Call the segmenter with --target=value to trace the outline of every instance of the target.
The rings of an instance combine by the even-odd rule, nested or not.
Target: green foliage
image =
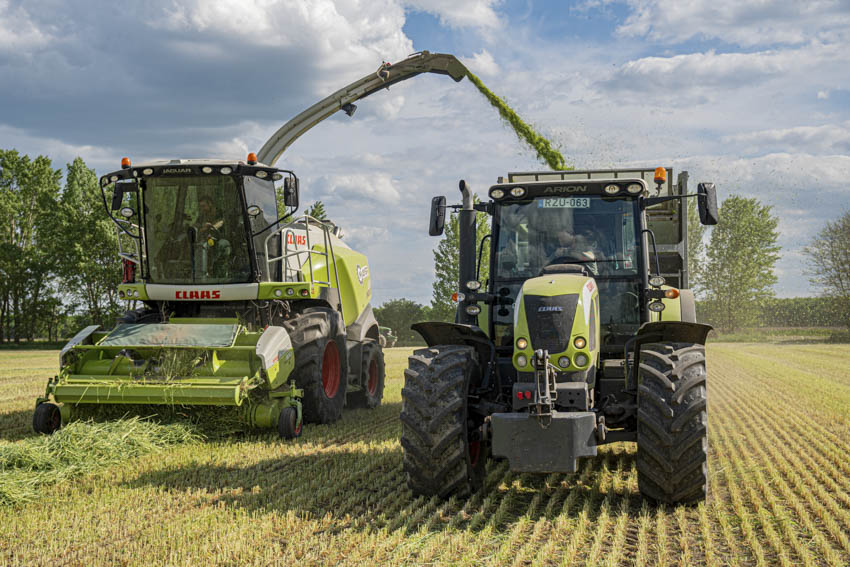
[[[511,126],[519,138],[530,146],[537,154],[538,158],[553,170],[561,170],[572,169],[566,166],[564,158],[556,148],[545,138],[535,131],[532,127],[525,123],[507,103],[487,88],[479,78],[468,71],[467,77],[487,99],[490,104],[497,110],[501,118]]]
[[[706,230],[706,226],[700,223],[698,208],[698,204],[695,198],[690,198],[685,200],[687,204],[687,226],[689,287],[697,293],[700,291],[705,263],[705,245],[703,241]]]
[[[118,236],[114,225],[104,212],[101,193],[95,172],[87,167],[82,159],[78,157],[67,168],[64,187],[51,229],[51,238],[63,243],[62,252],[57,258],[57,272],[61,279],[61,287],[69,299],[83,306],[89,317],[89,324],[97,324],[108,327],[122,308],[117,296],[117,286],[121,281],[121,263],[118,255]]]
[[[422,305],[408,299],[402,298],[388,301],[381,306],[374,309],[374,314],[380,325],[390,327],[398,338],[397,346],[404,346],[418,344],[422,344],[422,340],[419,335],[410,329],[411,324],[429,319],[430,310]]]
[[[834,311],[842,321],[843,325],[850,328],[850,210],[833,222],[827,222],[825,226],[803,251],[808,257],[809,272],[813,284],[821,288],[824,295],[828,297]]]
[[[703,274],[703,284],[712,318],[721,330],[730,331],[752,322],[760,312],[765,300],[773,296],[772,287],[777,280],[774,271],[774,266],[779,257],[777,218],[771,214],[771,207],[763,205],[755,198],[747,198],[732,195],[723,202],[719,210],[720,221],[712,232]]]
[[[306,214],[318,220],[323,221],[330,221],[325,210],[324,205],[322,201],[318,200],[308,209]]]
[[[57,205],[61,172],[53,169],[48,158],[41,155],[33,160],[13,150],[0,150],[0,341],[13,338],[16,343],[24,338],[33,339],[38,332],[42,319],[50,320],[58,304],[53,283],[53,264],[62,251],[62,242],[48,237]]]
[[[452,299],[452,295],[458,291],[459,265],[459,222],[457,213],[452,213],[446,223],[444,235],[434,251],[435,279],[432,288],[431,312],[432,320],[451,322],[455,320],[455,313],[457,305]],[[489,221],[490,216],[483,212],[477,212],[476,217],[476,240],[475,247],[477,260],[483,238],[489,233],[490,227]],[[484,245],[478,279],[484,284],[489,276],[489,257],[490,243],[489,238]],[[479,198],[475,197],[475,203],[479,202]]]

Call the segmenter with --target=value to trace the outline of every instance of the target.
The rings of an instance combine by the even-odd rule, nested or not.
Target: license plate
[[[543,198],[538,200],[538,208],[590,208],[590,198],[584,197],[560,197],[558,198]]]

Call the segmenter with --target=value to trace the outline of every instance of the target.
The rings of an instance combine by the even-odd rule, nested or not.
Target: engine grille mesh
[[[568,294],[551,297],[524,295],[523,299],[526,317],[528,322],[532,349],[546,349],[550,354],[564,351],[568,348],[572,330],[572,326],[578,301],[578,294]]]

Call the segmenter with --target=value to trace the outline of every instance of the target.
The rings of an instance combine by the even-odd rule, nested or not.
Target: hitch
[[[555,378],[556,374],[555,367],[549,364],[549,355],[547,350],[539,349],[534,352],[532,359],[534,370],[536,388],[534,404],[535,415],[541,427],[546,428],[550,426],[554,408],[554,403],[557,399],[557,394]]]

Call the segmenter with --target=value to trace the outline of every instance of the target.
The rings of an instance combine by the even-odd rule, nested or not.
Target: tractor
[[[371,275],[366,257],[344,244],[340,228],[299,213],[299,180],[293,171],[274,167],[284,150],[302,134],[339,110],[351,117],[356,108],[353,102],[424,72],[445,74],[460,82],[467,70],[451,55],[420,52],[396,64],[383,63],[379,69],[316,103],[278,129],[257,154],[249,153],[245,160],[181,159],[134,164],[124,157],[120,169],[99,177],[104,207],[118,230],[123,279],[117,294],[132,306],[110,330],[91,325],[78,333],[61,349],[59,374],[48,381],[45,394],[37,399],[33,421],[34,431],[47,434],[98,406],[187,406],[231,406],[249,426],[275,428],[284,439],[299,436],[304,423],[331,423],[340,418],[344,404],[373,408],[381,403],[385,376],[379,329],[371,305]]]
[[[710,183],[699,183],[697,193],[687,194],[688,172],[681,172],[674,184],[672,168],[649,169],[528,172],[511,173],[488,189],[489,201],[476,204],[465,181],[460,181],[459,230],[459,276],[455,322],[423,322],[412,326],[429,345],[410,355],[402,393],[402,428],[403,466],[413,494],[442,497],[468,495],[482,487],[488,457],[508,459],[510,470],[531,473],[575,473],[580,458],[596,456],[598,446],[618,442],[637,442],[638,488],[644,497],[660,503],[696,503],[707,495],[707,416],[705,342],[711,327],[697,322],[694,295],[688,288],[686,199],[696,198],[701,224],[717,224],[716,188]],[[446,197],[433,198],[429,234],[438,236],[444,232]],[[476,251],[476,217],[483,212],[492,217],[491,229]],[[489,278],[482,283],[478,276],[482,261],[489,261]],[[489,240],[489,258],[482,254]]]

